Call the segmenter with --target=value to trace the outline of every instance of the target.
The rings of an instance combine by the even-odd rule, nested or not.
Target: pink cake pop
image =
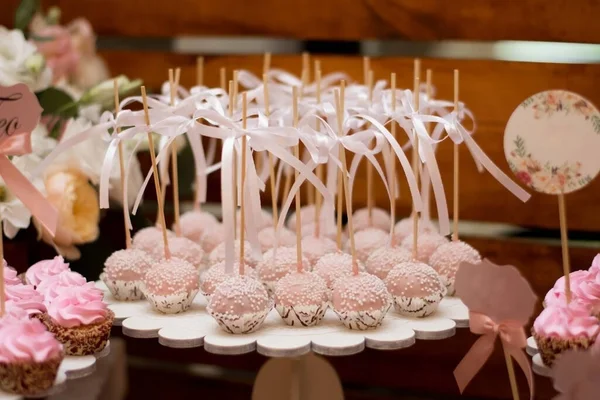
[[[258,232],[258,241],[261,246],[261,250],[263,253],[275,246],[275,242],[277,235],[277,233],[272,226],[267,226],[269,227],[264,228]],[[294,245],[296,241],[296,237],[294,233],[286,228],[282,228],[279,232],[278,239],[278,246],[289,246]]]
[[[375,275],[381,279],[385,279],[390,271],[398,264],[410,261],[412,258],[411,253],[407,250],[401,247],[392,247],[384,246],[375,250],[368,258],[365,264],[366,271],[371,274]]]
[[[269,292],[273,294],[276,282],[285,276],[295,271],[297,267],[297,255],[295,246],[289,246],[268,250],[264,255],[262,261],[257,264],[256,269],[258,278],[266,287]],[[309,261],[305,256],[302,261],[304,270],[310,271],[311,266]]]
[[[226,249],[225,242],[222,242],[210,253],[209,258],[209,266],[211,266],[225,260],[225,255]],[[255,268],[260,260],[254,256],[249,242],[245,240],[244,249],[244,258],[246,267]],[[234,245],[234,254],[239,255],[240,253],[240,243],[239,239],[236,239]]]
[[[162,230],[159,227],[154,226],[142,228],[134,235],[132,244],[133,248],[135,248],[151,254],[155,247],[163,242]],[[167,229],[167,235],[169,239],[175,237],[175,234],[171,231]]]
[[[263,209],[262,208],[260,214],[254,218],[256,225],[257,231],[272,225],[273,221],[273,217],[271,213]],[[240,228],[241,224],[241,211],[239,208],[236,213],[236,227]]]
[[[369,208],[361,208],[353,213],[353,222],[355,233],[365,229],[370,228],[375,228],[386,231],[389,231],[391,222],[391,218],[389,212],[383,209],[379,208],[372,208],[372,224],[369,223]]]
[[[266,289],[260,282],[245,275],[239,275],[230,277],[216,287],[208,303],[207,310],[209,313],[225,331],[233,334],[248,333],[255,331],[261,326],[264,320],[273,306],[272,300],[270,299]]]
[[[276,283],[274,293],[275,307],[285,323],[291,326],[313,326],[318,324],[323,318],[328,307],[328,297],[329,291],[325,281],[319,276],[311,272],[294,272],[284,277]]]
[[[201,246],[185,237],[173,237],[169,239],[168,246],[172,257],[184,260],[193,265],[198,270],[205,268],[204,257],[205,254]],[[160,260],[164,258],[164,244],[161,240],[153,249],[152,251],[148,253],[155,260]]]
[[[235,260],[233,267],[233,273],[229,274],[225,272],[225,261],[222,261],[212,266],[201,275],[200,280],[200,291],[206,298],[210,298],[219,284],[231,277],[239,274],[239,262]],[[257,275],[254,269],[249,268],[245,270],[244,274],[254,279],[257,279]]]
[[[205,230],[200,243],[203,250],[205,254],[209,254],[220,244],[224,242],[225,238],[225,229],[223,225],[219,223],[211,226],[206,229]]]
[[[414,221],[412,217],[407,217],[397,222],[394,228],[394,243],[402,243],[405,239],[407,237],[413,233],[413,223]],[[426,219],[420,219],[418,225],[419,233],[424,233],[437,232],[437,228],[430,220]]]
[[[380,326],[387,312],[392,304],[392,298],[383,281],[377,277],[373,275],[365,273],[360,273],[357,275],[353,275],[341,277],[333,282],[332,303],[333,309],[345,326],[350,329],[357,330],[363,330],[372,329]]]
[[[302,252],[304,256],[308,259],[313,267],[325,254],[333,253],[337,251],[337,247],[336,243],[332,240],[326,237],[316,237],[313,235],[303,237],[302,242]]]
[[[325,237],[335,242],[337,239],[337,229],[335,225],[336,224],[323,222],[320,225],[320,236]],[[315,235],[315,223],[313,222],[302,225],[301,229],[301,233],[302,237],[313,236]],[[343,231],[342,236],[342,242],[345,242],[347,239],[347,235]]]
[[[315,215],[316,209],[315,205],[311,204],[307,205],[301,207],[300,215],[301,219],[301,224],[306,225],[312,223],[314,223],[315,219]],[[295,210],[289,213],[286,223],[287,228],[292,231],[295,231],[296,227],[296,215]],[[324,220],[323,215],[320,219]]]
[[[180,225],[181,235],[189,239],[200,245],[203,234],[208,231],[210,227],[219,223],[215,216],[209,212],[194,210],[185,213],[180,216]]]
[[[143,299],[144,296],[141,290],[141,283],[146,273],[156,262],[146,253],[139,249],[132,248],[117,251],[107,258],[104,264],[104,272],[100,275],[100,279],[104,282],[115,299],[128,301]]]
[[[455,291],[454,286],[455,275],[461,263],[466,262],[473,264],[481,263],[481,257],[478,251],[463,241],[455,240],[442,245],[434,252],[430,258],[429,264],[440,276],[447,289],[448,295],[453,296]]]
[[[423,232],[418,235],[417,250],[417,259],[421,262],[427,264],[431,256],[438,247],[449,242],[447,238],[435,232]],[[414,237],[412,233],[402,241],[401,246],[407,250],[412,252],[414,242],[413,241]]]
[[[192,265],[186,261],[175,258],[171,258],[167,260],[163,260],[147,272],[143,280],[143,292],[146,297],[155,310],[168,314],[173,314],[183,312],[189,308],[199,289],[199,277],[197,269]]]
[[[426,264],[419,262],[406,262],[398,265],[390,271],[385,281],[386,287],[394,299],[394,306],[396,311],[402,315],[414,317],[425,317],[435,312],[440,302],[446,293],[446,289],[439,276],[434,269]]]
[[[354,236],[355,238],[355,247],[357,256],[360,261],[365,262],[371,253],[372,253],[377,249],[387,244],[389,240],[388,232],[375,228],[366,228],[366,229],[356,232]],[[349,247],[349,243],[347,243],[347,251],[350,251]]]
[[[350,276],[352,273],[352,255],[338,251],[336,252],[326,254],[318,260],[314,267],[313,271],[324,279],[328,287],[332,289],[335,280],[341,277]],[[359,269],[364,270],[363,264],[359,261]]]

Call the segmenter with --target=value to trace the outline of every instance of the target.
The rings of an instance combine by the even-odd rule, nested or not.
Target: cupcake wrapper
[[[147,299],[155,310],[167,314],[177,314],[186,311],[191,305],[199,290],[195,289],[190,292],[182,292],[166,296],[152,294],[145,291],[145,294]]]
[[[439,304],[443,297],[442,293],[432,295],[425,297],[416,297],[394,296],[394,307],[397,313],[405,316],[414,317],[425,317],[434,313],[437,309]]]
[[[105,272],[100,275],[100,279],[105,283],[114,298],[120,301],[128,301],[141,300],[145,298],[140,288],[140,281],[109,280]]]
[[[378,310],[366,311],[350,311],[334,309],[334,311],[338,316],[343,324],[348,328],[354,330],[365,330],[374,329],[380,326],[391,305],[391,301],[388,305]]]
[[[545,365],[551,368],[555,360],[562,352],[572,349],[582,349],[584,350],[589,348],[594,344],[595,339],[584,338],[570,339],[568,340],[557,338],[544,337],[533,332],[533,336],[537,344],[538,350]]]
[[[326,302],[319,305],[308,305],[286,306],[280,304],[276,304],[275,307],[278,312],[286,324],[292,326],[314,326],[319,324],[323,318],[328,307],[328,303]]]
[[[54,384],[58,370],[63,358],[62,354],[59,356],[41,363],[33,362],[0,363],[0,389],[7,392],[30,396],[40,394],[50,389]]]
[[[115,315],[113,311],[109,310],[105,320],[99,323],[69,328],[61,326],[52,321],[51,317],[47,314],[36,314],[34,317],[39,319],[46,327],[50,332],[54,334],[57,340],[63,344],[64,351],[66,355],[78,356],[95,354],[103,350],[106,346],[109,338]]]
[[[440,277],[441,282],[443,283],[446,288],[447,292],[446,295],[449,296],[454,296],[455,294],[455,289],[454,284],[455,280],[442,275]]]
[[[273,307],[272,302],[266,309],[253,313],[247,313],[240,316],[233,316],[229,314],[218,313],[214,312],[209,306],[207,310],[211,316],[215,319],[221,328],[225,331],[232,334],[244,334],[253,332],[259,329],[268,314]]]
[[[277,281],[262,281],[263,284],[267,290],[269,297],[272,298],[274,297],[275,287],[277,283]]]

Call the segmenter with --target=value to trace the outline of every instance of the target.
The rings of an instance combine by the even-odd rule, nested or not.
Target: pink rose
[[[32,38],[36,46],[46,59],[48,66],[53,70],[53,81],[56,82],[63,78],[67,78],[73,74],[77,67],[79,56],[74,47],[71,36],[66,28],[57,25],[38,27],[32,34]]]
[[[530,174],[524,171],[520,171],[516,173],[517,178],[527,185],[530,185],[532,181]]]

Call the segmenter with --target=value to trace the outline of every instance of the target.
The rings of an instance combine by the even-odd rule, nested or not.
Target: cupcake
[[[446,289],[439,276],[434,269],[426,264],[412,261],[399,264],[390,271],[385,280],[386,287],[394,299],[394,308],[400,315],[415,317],[425,317],[435,312],[440,302],[446,293]]]
[[[114,318],[114,314],[102,300],[102,291],[94,287],[94,283],[90,283],[82,286],[65,287],[58,289],[58,294],[48,306],[48,314],[36,314],[35,317],[40,319],[51,333],[63,344],[65,354],[74,356],[89,355],[97,353],[104,349],[108,341]]]
[[[29,313],[25,310],[21,308],[10,305],[5,307],[5,312],[0,318],[0,331],[3,327],[14,324],[20,321],[29,320]]]
[[[570,349],[588,349],[594,344],[600,330],[600,325],[597,318],[590,315],[589,309],[577,303],[572,303],[568,305],[557,305],[545,308],[536,319],[533,326],[532,332],[537,344],[540,354],[545,365],[551,367],[556,357],[563,352]]]
[[[391,217],[388,211],[380,208],[372,208],[372,223],[369,223],[369,208],[362,208],[355,211],[352,219],[355,232],[358,232],[365,229],[370,228],[376,228],[385,231],[389,232],[391,223]]]
[[[28,396],[38,395],[51,388],[55,381],[59,367],[63,358],[63,349],[52,333],[48,332],[42,323],[37,320],[22,320],[0,328],[0,389],[7,392]]]
[[[257,264],[256,269],[258,278],[266,287],[271,295],[274,291],[276,283],[285,276],[296,271],[298,267],[297,258],[297,250],[295,246],[293,247],[282,247],[275,249],[268,250],[264,255],[263,260]],[[311,266],[307,258],[303,257],[302,262],[303,269],[310,272]]]
[[[544,307],[548,307],[556,305],[562,306],[567,303],[565,291],[565,279],[562,275],[555,283],[553,287],[546,295],[543,303]],[[575,289],[579,287],[584,281],[595,278],[590,272],[585,270],[577,270],[579,271],[574,271],[569,274],[571,291],[571,301],[574,302],[580,303],[584,306],[590,306],[590,304],[586,305],[583,298],[580,298]]]
[[[186,261],[175,258],[171,258],[167,260],[164,260],[148,271],[143,279],[143,292],[146,297],[154,309],[163,313],[170,314],[180,313],[187,310],[192,303],[199,289],[199,274],[195,267]]]
[[[54,298],[58,296],[60,289],[65,287],[80,286],[86,285],[87,281],[81,274],[73,271],[67,270],[56,275],[41,282],[36,289],[36,291],[43,295],[45,304],[49,304]]]
[[[276,309],[286,324],[292,326],[313,326],[319,324],[324,316],[328,306],[328,297],[329,291],[325,282],[321,277],[311,272],[295,272],[284,277],[276,283],[274,293],[274,300]]]
[[[572,296],[582,303],[592,312],[592,310],[597,310],[600,304],[600,274],[589,273],[587,279],[583,280],[576,285],[572,286]],[[595,317],[600,317],[600,314],[596,314],[598,311],[594,311]]]
[[[44,302],[44,296],[40,293],[36,291],[32,285],[25,285],[22,284],[18,285],[6,286],[5,288],[6,308],[15,307],[21,308],[26,311],[30,316],[35,314],[44,313],[47,311]]]
[[[217,322],[222,329],[229,333],[236,334],[251,333],[259,328],[270,311],[273,305],[264,286],[260,282],[245,275],[240,276],[238,275],[230,278],[218,285],[210,299],[207,307],[207,311]]]
[[[172,257],[186,261],[192,265],[198,270],[205,268],[204,257],[205,254],[200,245],[184,237],[174,237],[169,239],[168,247]],[[164,257],[164,246],[163,242],[159,242],[148,254],[156,260],[162,260]]]
[[[225,260],[214,265],[202,274],[200,280],[200,291],[206,298],[210,298],[218,285],[230,277],[239,275],[239,262],[235,261],[232,270],[231,274],[225,272]],[[255,270],[250,268],[245,268],[244,274],[252,278],[257,279],[257,275]]]
[[[69,270],[69,263],[65,263],[63,256],[57,256],[50,260],[42,260],[33,265],[26,271],[25,278],[25,282],[30,285],[36,286],[49,277],[56,275],[64,271]]]
[[[597,254],[593,260],[591,265],[589,269],[590,272],[596,274],[600,273],[600,253],[598,254]]]
[[[210,227],[219,223],[215,216],[213,214],[202,211],[195,210],[186,212],[180,216],[180,227],[181,235],[191,240],[197,244],[201,243],[202,236],[210,229]]]
[[[371,274],[375,275],[381,279],[385,279],[390,271],[397,265],[412,260],[411,252],[401,247],[393,247],[383,246],[373,252],[368,258],[365,264],[366,271]]]
[[[9,267],[6,261],[7,260],[3,260],[4,275],[4,282],[5,286],[12,285],[17,285],[22,284],[21,280],[18,276],[17,271],[11,267]]]
[[[104,264],[104,272],[100,275],[100,279],[104,282],[115,299],[124,301],[139,300],[144,298],[141,288],[141,282],[147,271],[151,269],[155,262],[148,254],[141,250],[137,249],[124,249],[112,253],[106,260]]]
[[[447,294],[453,296],[455,292],[454,284],[456,273],[460,265],[465,262],[472,264],[477,264],[481,262],[481,257],[478,251],[463,241],[451,241],[438,247],[431,256],[428,264],[439,274],[447,289]]]
[[[364,330],[377,328],[382,322],[392,304],[392,298],[383,281],[375,276],[365,273],[338,278],[333,284],[332,301],[332,306],[334,311],[346,327],[353,330]]]

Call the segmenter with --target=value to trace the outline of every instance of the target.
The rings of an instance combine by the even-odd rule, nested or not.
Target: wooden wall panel
[[[428,59],[423,61],[423,69],[432,67],[439,98],[452,98],[452,71],[455,67],[461,70],[461,99],[474,111],[479,129],[474,138],[489,156],[505,171],[512,175],[508,169],[503,150],[503,133],[506,122],[517,105],[531,94],[551,88],[565,88],[579,93],[600,105],[600,93],[596,90],[600,85],[600,65],[545,64],[463,60],[438,60]],[[461,149],[461,218],[473,220],[512,223],[525,226],[552,228],[558,227],[558,213],[557,198],[536,193],[528,203],[523,204],[509,193],[487,173],[480,176],[465,147]],[[144,79],[147,87],[157,89],[167,76],[167,68],[182,66],[182,82],[186,87],[194,83],[196,56],[148,52],[137,53],[115,51],[103,53],[113,74],[121,73]],[[592,211],[600,204],[600,178],[588,187],[567,197],[570,229],[600,231],[600,213]],[[215,86],[219,84],[218,72],[220,67],[226,66],[229,78],[235,68],[244,68],[257,73],[262,69],[262,56],[228,57],[206,57],[206,84]],[[411,59],[399,58],[378,58],[371,61],[377,78],[388,78],[391,72],[397,72],[400,87],[411,87],[413,63]],[[362,60],[358,57],[321,56],[324,73],[342,70],[359,80],[362,76]],[[440,147],[438,158],[444,181],[449,183],[445,189],[450,202],[451,196],[452,145],[445,143]],[[301,66],[299,56],[275,56],[272,65],[298,74]],[[383,186],[376,180],[376,202],[383,207],[389,207]],[[407,195],[398,204],[400,215],[409,214],[410,208]],[[366,198],[365,191],[355,190],[354,197],[356,205],[365,204]],[[364,170],[359,173],[357,182],[358,188],[365,184]],[[407,193],[407,186],[403,185],[402,190]]]
[[[326,0],[299,0],[295,1],[263,0],[246,1],[234,0],[181,0],[175,1],[123,0],[43,0],[44,6],[56,5],[62,8],[66,22],[81,15],[91,20],[97,32],[102,35],[146,37],[168,37],[180,35],[255,35],[307,39],[351,40],[382,38],[395,38],[416,40],[463,39],[472,40],[523,40],[593,42],[600,42],[600,30],[596,29],[596,19],[600,6],[596,0],[476,0],[418,0]],[[8,25],[18,0],[3,0],[3,6],[8,12],[0,13],[0,24]]]

